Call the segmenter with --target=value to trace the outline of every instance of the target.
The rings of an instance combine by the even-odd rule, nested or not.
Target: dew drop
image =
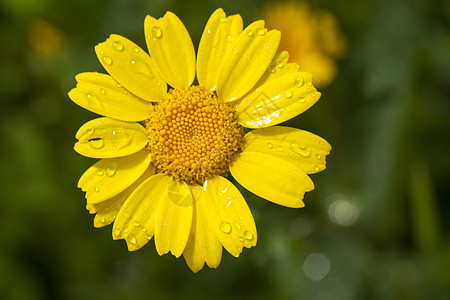
[[[240,224],[239,223],[235,223],[235,227],[237,230],[241,230],[242,228]]]
[[[100,170],[100,169],[96,171],[96,174],[99,176],[103,176],[104,174],[103,170]]]
[[[93,128],[89,126],[87,132],[86,131],[87,135],[92,135],[94,132],[95,131],[94,128]]]
[[[220,230],[225,233],[229,234],[231,232],[232,228],[230,224],[231,223],[226,222],[222,222],[220,225]]]
[[[103,58],[102,58],[105,64],[109,66],[112,65],[112,59],[108,56],[103,56]]]
[[[257,29],[257,34],[261,36],[264,36],[265,34],[265,29],[264,28],[261,28]]]
[[[311,155],[311,151],[310,148],[309,148],[304,145],[298,145],[295,143],[294,142],[291,146],[291,150],[296,153],[304,157],[309,157]]]
[[[316,96],[315,92],[314,94],[313,92],[311,95],[312,98],[315,98]]]
[[[129,234],[128,236],[128,240],[131,244],[136,245],[137,241],[135,236],[133,234]]]
[[[112,164],[106,168],[105,168],[104,172],[106,176],[110,177],[114,176],[116,171],[117,165],[114,163]]]
[[[139,53],[140,51],[140,50],[137,46],[133,46],[133,48],[132,48],[135,53]]]
[[[297,101],[302,104],[306,102],[306,98],[304,97],[299,97]]]
[[[290,99],[293,95],[292,91],[288,90],[286,90],[285,93],[285,97],[289,99],[289,97]]]
[[[284,150],[285,149],[281,146],[277,146],[277,148],[276,148],[279,152],[283,152]]]
[[[241,236],[240,235],[239,240],[242,242],[244,242],[244,238]]]
[[[320,169],[316,164],[313,168],[314,170],[314,171],[318,172]]]
[[[274,148],[273,147],[273,144],[271,143],[267,143],[267,147],[270,149]]]
[[[162,30],[159,28],[160,27],[154,26],[152,30],[153,37],[154,35],[157,38],[161,38],[162,34]]]
[[[117,41],[113,43],[113,48],[117,51],[123,51],[124,47],[122,43],[119,41]]]
[[[244,234],[244,238],[249,241],[252,241],[254,238],[253,234],[249,231],[245,231]]]
[[[131,68],[131,70],[135,72],[136,73],[141,74],[149,78],[153,78],[154,76],[147,67],[144,62],[140,59],[135,57],[130,60]]]
[[[275,73],[276,71],[277,70],[273,67],[269,67],[268,69],[270,73]]]
[[[145,233],[144,236],[146,239],[150,240],[152,237],[149,233]]]
[[[307,82],[306,83],[307,86],[312,86],[312,81],[309,81]]]
[[[96,193],[97,191],[97,194],[100,190],[98,186],[95,186],[94,189]]]
[[[103,110],[104,108],[103,103],[95,96],[88,94],[87,93],[88,103],[89,107],[95,110]]]
[[[121,232],[121,230],[117,228],[114,229],[114,234],[115,236],[119,236]]]
[[[106,94],[106,91],[102,88],[101,87],[100,92],[103,96],[104,95]]]
[[[284,67],[284,63],[283,62],[279,62],[277,65],[277,68],[281,68],[280,69]]]
[[[321,155],[317,153],[316,156],[317,159],[321,160],[322,159]]]
[[[99,219],[101,223],[105,223],[105,218],[102,214],[99,218]]]
[[[251,30],[250,29],[247,33],[247,35],[251,37],[252,35],[253,37],[253,31]]]
[[[220,22],[223,23],[229,23],[229,20],[226,18],[222,18],[224,17],[220,18]]]
[[[296,78],[294,83],[295,87],[299,88],[303,86],[304,84],[304,79],[301,77],[297,77],[299,78]]]
[[[99,149],[103,147],[104,145],[104,141],[101,139],[97,140],[93,140],[89,141],[89,144],[91,148],[95,149]]]
[[[138,227],[140,226],[140,223],[138,221],[134,221],[132,222],[133,226]]]
[[[233,54],[236,55],[240,52],[239,51],[237,48],[233,48]]]

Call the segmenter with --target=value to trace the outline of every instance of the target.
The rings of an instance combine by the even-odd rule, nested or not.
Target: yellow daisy
[[[345,40],[340,31],[338,23],[336,19],[330,12],[323,10],[316,11],[311,9],[310,5],[307,2],[287,0],[289,1],[278,1],[270,2],[264,10],[263,15],[269,28],[277,28],[283,32],[283,36],[281,40],[279,49],[289,51],[292,60],[301,64],[303,70],[313,73],[315,85],[319,87],[324,87],[329,85],[334,79],[338,70],[336,60],[342,57],[346,51],[347,45]]]
[[[150,55],[128,39],[115,34],[95,47],[96,54],[109,75],[93,72],[77,74],[77,86],[69,92],[70,99],[82,107],[104,116],[85,123],[76,134],[75,151],[84,156],[101,159],[81,176],[78,185],[86,194],[88,211],[95,213],[94,226],[99,227],[114,223],[112,234],[114,239],[125,239],[129,250],[133,251],[143,247],[153,236],[157,252],[161,255],[171,252],[176,257],[183,255],[189,267],[196,273],[205,263],[212,268],[218,267],[222,256],[222,246],[233,256],[238,257],[244,248],[255,246],[257,241],[257,231],[252,215],[241,193],[225,176],[230,173],[245,188],[264,199],[289,207],[304,207],[302,200],[305,192],[313,190],[314,186],[308,175],[325,169],[325,158],[331,148],[325,140],[307,131],[277,125],[296,116],[310,108],[321,96],[312,84],[312,74],[299,71],[299,64],[287,63],[288,52],[276,52],[280,41],[280,32],[276,30],[268,31],[264,26],[264,21],[256,21],[244,29],[241,15],[226,16],[222,9],[218,9],[210,17],[201,39],[196,62],[194,46],[184,25],[173,13],[167,12],[160,20],[147,15],[144,23],[146,42]],[[256,129],[245,134],[244,127]],[[193,85],[196,72],[199,85]]]

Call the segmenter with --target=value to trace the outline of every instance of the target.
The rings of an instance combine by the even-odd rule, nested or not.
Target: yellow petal
[[[217,237],[226,250],[235,257],[238,257],[242,251],[243,247],[249,248],[255,246],[257,241],[257,235],[256,228],[252,214],[240,192],[233,184],[223,177],[217,176],[204,182],[204,187],[205,195],[200,200],[202,206],[203,204],[207,213],[209,228],[214,231]]]
[[[87,72],[76,75],[77,84],[76,88],[72,89],[68,94],[71,100],[80,106],[95,113],[111,118],[119,120],[132,122],[144,120],[148,118],[152,109],[152,105],[148,102],[141,99],[130,93],[114,80],[111,76],[94,72],[89,73]]]
[[[303,72],[292,72],[284,75],[275,79],[268,81],[247,95],[240,104],[237,111],[237,118],[240,125],[249,128],[261,128],[276,125],[288,120],[304,112],[317,102],[321,95],[312,84],[312,74]]]
[[[161,76],[165,79],[168,84],[177,89],[183,89],[189,87],[193,82],[195,75],[195,50],[188,32],[183,24],[177,16],[168,11],[162,18],[156,19],[150,16],[146,16],[144,25],[146,41],[149,52],[160,72]]]
[[[80,127],[75,136],[79,141],[75,144],[74,149],[76,152],[84,156],[94,158],[112,158],[126,156],[138,152],[144,148],[148,141],[145,129],[139,123],[132,123],[115,120],[108,118],[97,118],[86,123]]]
[[[296,63],[287,63],[290,54],[286,51],[282,51],[276,53],[273,59],[268,68],[255,86],[255,89],[259,87],[266,82],[279,77],[288,73],[298,72],[300,69],[300,65]]]
[[[97,204],[92,204],[88,203],[86,206],[90,208],[90,213],[97,213],[94,219],[94,226],[98,228],[111,224],[115,219],[122,207],[124,203],[131,194],[140,184],[153,175],[155,170],[151,165],[134,183],[125,190],[113,197],[105,201],[101,202]]]
[[[216,268],[219,266],[222,256],[222,246],[216,236],[214,231],[210,227],[208,223],[208,213],[210,213],[205,205],[207,200],[203,199],[205,195],[201,186],[190,186],[191,191],[195,201],[193,211],[193,219],[190,237],[183,253],[183,255],[188,265],[193,272],[197,272],[203,268],[205,261],[210,268]]]
[[[331,147],[327,141],[316,135],[306,131],[294,128],[279,126],[253,130],[245,135],[244,152],[260,152],[279,157],[299,167],[308,174],[320,172],[326,168],[326,156],[330,153]]]
[[[237,40],[232,49],[225,57],[223,67],[220,71],[217,83],[217,92],[219,97],[227,101],[233,101],[238,99],[245,95],[258,81],[267,69],[273,58],[277,50],[280,40],[280,31],[274,30],[267,32],[262,21],[256,21],[250,25],[240,33]]]
[[[236,158],[230,167],[231,174],[243,187],[255,194],[267,200],[284,206],[296,208],[303,207],[304,204],[302,200],[305,192],[313,190],[314,186],[313,182],[303,170],[295,165],[283,159],[263,153],[257,152],[241,152]]]
[[[166,192],[159,205],[157,214],[155,220],[155,244],[158,254],[161,255],[168,253],[169,251],[176,257],[181,256],[186,246],[189,236],[192,223],[193,207],[193,199],[189,188],[187,184],[183,182],[176,182],[171,177],[169,183],[166,188]]]
[[[77,186],[87,193],[86,194],[87,202],[95,204],[106,200],[118,194],[130,186],[135,180],[141,176],[148,167],[151,161],[149,152],[145,150],[142,150],[134,154],[125,157],[105,159],[100,160],[87,170],[81,177]]]
[[[227,53],[231,51],[233,45],[239,33],[242,31],[243,25],[242,19],[240,15],[234,15],[227,17],[222,9],[220,7],[211,15],[203,32],[199,45],[197,63],[197,77],[200,85],[206,89],[211,91],[216,88],[217,78],[220,73],[224,59]]]
[[[129,40],[119,35],[112,34],[106,41],[97,45],[95,50],[99,60],[107,72],[116,80],[132,93],[141,98],[148,101],[158,101],[163,94],[167,91],[167,86],[165,82],[161,77],[151,57],[138,46]]]
[[[162,174],[157,174],[147,179],[138,186],[125,202],[117,216],[113,229],[113,239],[125,239],[129,251],[134,251],[139,249],[145,245],[153,236],[155,229],[155,218],[157,214],[158,207],[163,200],[166,194],[167,186],[170,180],[169,176]]]

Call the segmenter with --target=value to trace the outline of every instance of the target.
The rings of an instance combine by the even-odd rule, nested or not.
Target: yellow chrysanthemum
[[[170,11],[158,20],[148,15],[145,20],[145,35],[150,56],[138,46],[124,37],[113,35],[95,48],[99,60],[110,75],[91,73],[82,73],[76,76],[77,86],[69,92],[69,97],[80,106],[105,117],[92,120],[83,125],[76,134],[75,150],[84,156],[101,159],[81,176],[78,185],[86,194],[88,211],[95,213],[94,226],[100,227],[113,223],[113,239],[125,239],[130,252],[142,248],[153,236],[157,252],[161,255],[171,252],[176,257],[183,255],[190,268],[196,273],[205,263],[215,269],[221,261],[222,247],[237,258],[244,247],[249,248],[257,244],[257,231],[251,212],[238,189],[224,177],[230,173],[243,186],[260,197],[287,207],[303,207],[303,194],[315,187],[308,175],[325,169],[325,158],[331,148],[325,140],[311,133],[302,130],[280,126],[272,127],[296,116],[308,109],[319,99],[320,95],[312,84],[312,74],[299,71],[298,64],[287,63],[288,52],[277,52],[280,39],[280,31],[265,29],[263,21],[256,21],[244,29],[240,15],[226,16],[222,9],[217,9],[210,18],[200,41],[197,62],[192,41],[182,22]],[[199,86],[192,85],[196,70]],[[245,134],[244,128],[257,128]]]
[[[335,60],[343,56],[346,50],[346,41],[341,35],[337,21],[332,14],[324,10],[318,11],[313,11],[308,3],[290,0],[271,2],[265,9],[263,13],[268,28],[277,28],[283,32],[283,36],[281,40],[279,49],[289,51],[292,60],[301,64],[303,70],[310,72],[314,74],[314,82],[316,86],[321,87],[328,86],[334,79],[337,73],[337,65]]]

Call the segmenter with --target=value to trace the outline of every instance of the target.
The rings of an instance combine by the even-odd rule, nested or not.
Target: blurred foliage
[[[449,123],[450,103],[450,2],[442,0],[384,0],[350,1],[314,0],[310,2],[313,9],[325,9],[334,14],[348,42],[348,55],[338,63],[339,72],[333,83],[323,91],[322,99],[311,109],[287,124],[311,131],[327,139],[334,147],[326,171],[313,176],[317,190],[306,194],[306,208],[290,209],[277,206],[244,192],[257,224],[259,239],[257,247],[246,251],[237,260],[226,253],[218,270],[205,269],[194,275],[184,262],[169,255],[158,257],[152,242],[138,252],[128,253],[124,241],[112,241],[110,226],[96,230],[92,225],[93,217],[85,210],[84,195],[76,186],[77,179],[94,161],[79,156],[72,149],[77,128],[95,115],[78,107],[69,100],[67,93],[75,84],[74,75],[84,71],[103,71],[93,51],[94,45],[105,40],[111,33],[122,34],[144,47],[143,22],[146,13],[158,17],[169,9],[181,17],[197,46],[206,20],[215,8],[223,7],[228,14],[240,13],[246,25],[260,17],[268,1],[168,0],[89,0],[68,1],[46,0],[0,0],[0,143],[0,185],[2,193],[0,204],[0,299],[168,299],[177,297],[201,299],[221,298],[294,299],[447,299],[450,294],[450,188]]]

